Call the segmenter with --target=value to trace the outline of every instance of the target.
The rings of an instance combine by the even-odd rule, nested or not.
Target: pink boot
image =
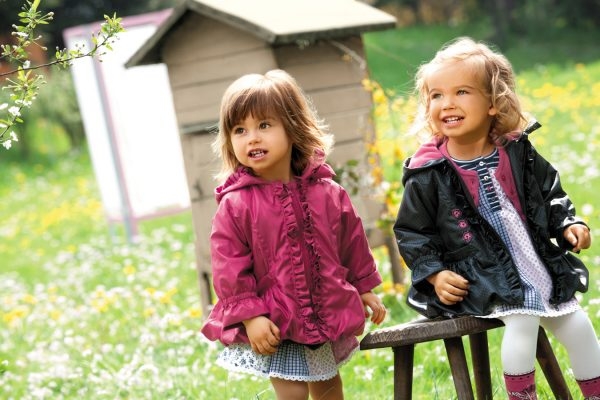
[[[576,380],[579,386],[585,399],[586,400],[600,400],[600,377],[590,379],[586,380]]]
[[[504,376],[508,397],[509,400],[537,400],[535,380],[535,370],[529,373],[521,375],[510,375],[505,373]]]

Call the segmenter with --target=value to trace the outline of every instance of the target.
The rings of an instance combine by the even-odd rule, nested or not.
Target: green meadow
[[[213,364],[221,345],[207,341],[198,333],[202,322],[194,256],[191,213],[144,222],[135,243],[127,242],[121,226],[107,224],[88,153],[53,153],[44,148],[25,163],[0,154],[0,168],[0,399],[101,399],[275,399],[268,381],[243,375],[229,374]],[[600,49],[596,38],[571,34],[551,40],[531,39],[510,42],[505,53],[512,61],[518,74],[518,87],[525,109],[544,125],[531,136],[536,146],[560,171],[564,186],[574,202],[578,212],[590,225],[597,241],[600,236],[600,156]],[[418,146],[417,139],[406,135],[415,104],[411,92],[412,73],[420,63],[432,57],[442,43],[458,35],[486,36],[485,28],[462,28],[420,27],[370,34],[364,37],[371,78],[384,87],[375,99],[374,118],[377,128],[377,142],[386,188],[397,193],[389,201],[392,209],[401,190],[399,162]],[[391,399],[393,391],[393,355],[390,349],[359,352],[341,369],[347,399]],[[414,399],[456,399],[442,342],[418,345],[415,352]],[[385,250],[373,249],[386,282],[378,290],[390,310],[383,327],[398,324],[419,317],[404,304],[404,285],[393,285]],[[590,290],[580,298],[600,334],[600,246],[596,243],[579,257],[590,267]],[[495,398],[505,399],[499,355],[500,331],[489,332]],[[570,372],[568,359],[560,345],[551,339],[573,394],[580,395]],[[553,398],[542,374],[537,374],[541,400]]]

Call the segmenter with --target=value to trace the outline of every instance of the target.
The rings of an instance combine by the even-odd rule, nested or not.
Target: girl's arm
[[[428,186],[428,182],[418,180],[419,176],[414,176],[406,182],[400,207],[396,221],[393,228],[400,252],[405,262],[412,272],[412,284],[421,293],[433,295],[433,285],[426,279],[445,269],[441,258],[443,251],[443,245],[436,222],[436,218],[438,206],[435,189]]]
[[[542,156],[531,146],[530,151],[533,152],[533,170],[536,181],[531,184],[537,184],[543,198],[543,202],[548,214],[548,230],[551,236],[556,239],[559,246],[565,249],[575,251],[589,247],[589,243],[585,248],[586,240],[584,235],[578,233],[586,230],[589,232],[587,225],[576,214],[575,208],[569,197],[562,187],[558,171]],[[575,238],[580,238],[583,242],[579,243],[574,241],[573,234],[569,232],[575,232]],[[583,225],[582,229],[568,228],[574,225]],[[528,187],[524,190],[530,190]]]
[[[267,307],[257,294],[257,282],[253,272],[253,264],[252,251],[243,229],[244,222],[240,212],[232,207],[231,203],[226,198],[221,201],[214,217],[210,239],[211,243],[211,264],[213,276],[213,284],[215,292],[223,306],[223,323],[225,327],[232,326],[257,316],[268,314]]]

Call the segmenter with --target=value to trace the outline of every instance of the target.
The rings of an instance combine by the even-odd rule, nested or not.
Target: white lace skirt
[[[217,359],[217,364],[230,371],[248,373],[263,377],[274,377],[286,380],[302,381],[309,382],[329,380],[337,375],[339,367],[350,359],[352,355],[358,348],[358,341],[354,336],[333,342],[326,343],[315,349],[293,342],[284,342],[280,344],[277,351],[271,355],[262,355],[254,353],[249,344],[235,344],[225,347]]]

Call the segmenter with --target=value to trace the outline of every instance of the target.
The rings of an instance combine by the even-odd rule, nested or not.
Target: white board
[[[88,57],[74,62],[72,72],[91,157],[106,216],[109,220],[127,223],[135,235],[138,221],[170,213],[182,211],[190,207],[190,199],[185,173],[178,128],[166,66],[162,63],[125,69],[124,64],[139,47],[153,34],[160,23],[170,14],[171,10],[158,12],[123,18],[122,22],[126,32],[120,33],[118,39],[112,46],[114,51],[109,51],[99,61]],[[91,48],[91,34],[99,31],[100,23],[70,28],[63,32],[68,49],[83,44],[87,50]]]

